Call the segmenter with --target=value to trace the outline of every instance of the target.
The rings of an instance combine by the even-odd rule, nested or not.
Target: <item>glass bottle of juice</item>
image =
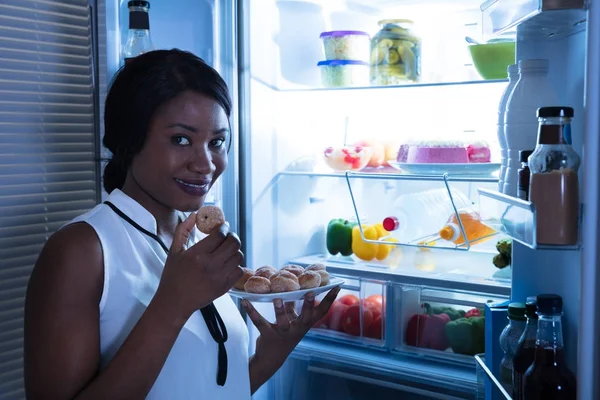
[[[534,361],[525,374],[523,379],[524,399],[529,400],[576,400],[576,380],[574,375],[567,367],[565,362],[562,329],[562,298],[556,294],[537,295],[538,321]]]
[[[528,368],[532,364],[534,359],[537,330],[537,301],[536,297],[527,297],[526,310],[527,323],[524,332],[520,338],[515,353],[513,360],[513,400],[523,400],[523,377]]]
[[[577,172],[580,165],[580,158],[570,145],[571,139],[571,120],[574,115],[573,107],[543,107],[538,109],[537,114],[539,122],[538,135],[538,143],[533,153],[529,158],[529,166],[531,173],[530,182],[529,199],[536,207],[536,240],[538,244],[561,245],[575,245],[578,240],[579,189]]]
[[[499,380],[505,390],[512,395],[512,382],[513,358],[520,338],[525,328],[526,321],[525,316],[525,304],[514,302],[509,304],[508,309],[508,316],[509,322],[500,335],[500,346],[504,353],[504,355],[500,363],[499,370]]]

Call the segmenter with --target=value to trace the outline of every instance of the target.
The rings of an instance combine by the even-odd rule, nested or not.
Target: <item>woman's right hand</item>
[[[242,275],[241,265],[244,259],[239,238],[234,233],[230,232],[227,224],[223,224],[215,229],[205,238],[186,250],[186,245],[194,230],[196,219],[196,213],[191,213],[187,219],[178,225],[155,297],[159,298],[169,304],[171,309],[186,319],[195,311],[206,306],[229,290]]]

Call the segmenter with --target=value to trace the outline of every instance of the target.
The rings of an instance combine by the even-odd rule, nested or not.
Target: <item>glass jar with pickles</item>
[[[379,21],[380,31],[371,39],[370,54],[370,77],[372,85],[381,86],[403,84],[409,82],[418,82],[421,75],[420,59],[421,49],[421,40],[412,32],[413,21],[404,19],[388,19]]]

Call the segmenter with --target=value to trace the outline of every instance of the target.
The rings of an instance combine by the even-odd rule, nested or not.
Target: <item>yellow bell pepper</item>
[[[394,245],[388,244],[378,244],[366,242],[362,238],[359,227],[355,226],[352,232],[352,250],[355,255],[362,260],[369,261],[374,259],[383,260],[389,255]],[[378,240],[389,235],[389,232],[384,229],[382,223],[372,225],[362,225],[365,239],[370,240]],[[398,241],[393,238],[389,237],[382,240],[382,242],[392,243]]]
[[[375,258],[378,251],[378,246],[377,244],[365,242],[362,237],[359,226],[355,226],[352,231],[352,250],[355,255],[362,260],[369,261]],[[372,225],[362,225],[362,227],[365,239],[370,240],[377,240],[379,237],[379,233],[376,227]]]
[[[377,260],[385,260],[395,246],[393,245],[383,244],[379,244],[378,246],[377,244],[378,250],[376,256]],[[382,242],[395,243],[399,242],[395,239],[390,237],[391,238],[386,238],[382,240]]]

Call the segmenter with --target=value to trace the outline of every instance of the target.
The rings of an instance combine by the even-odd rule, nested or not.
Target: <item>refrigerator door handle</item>
[[[313,366],[308,365],[308,371],[310,372],[317,373],[339,378],[356,381],[381,387],[384,387],[396,390],[437,399],[444,400],[461,400],[460,398],[429,391],[424,389],[417,388],[391,382],[381,380],[343,372],[321,367]]]

